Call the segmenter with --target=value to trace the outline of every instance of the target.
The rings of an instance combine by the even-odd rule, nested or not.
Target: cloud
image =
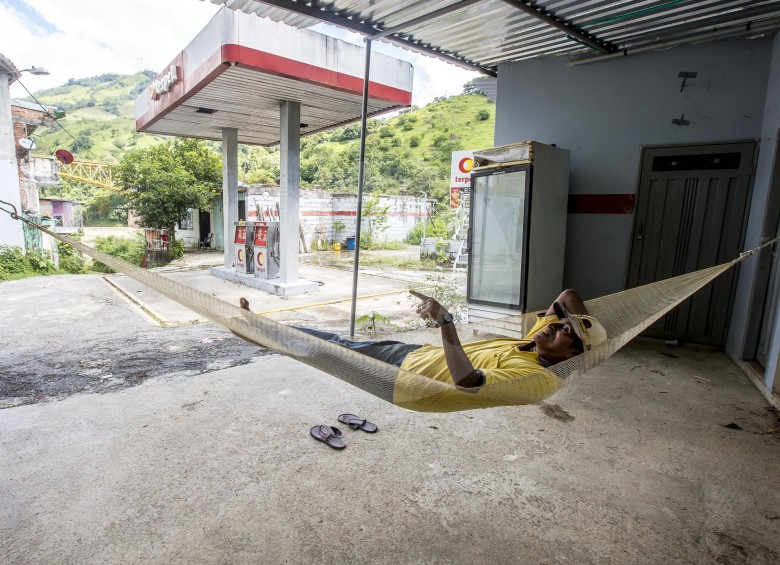
[[[198,0],[134,0],[126,2],[85,0],[0,0],[0,19],[3,23],[3,52],[18,68],[45,67],[51,72],[49,76],[23,75],[22,81],[32,92],[65,84],[71,78],[82,78],[107,73],[131,74],[146,69],[160,71],[187,45],[219,10],[219,6]],[[479,75],[431,57],[424,56],[377,41],[373,47],[380,52],[411,62],[415,67],[413,103],[421,107],[435,97],[460,93],[463,83]],[[362,37],[342,29],[320,24],[314,29],[358,44],[362,44]],[[13,84],[11,93],[16,97],[27,96],[19,84]]]
[[[57,27],[49,21],[33,7],[29,4],[20,0],[2,0],[0,3],[7,9],[15,13],[17,16],[32,33],[38,36],[45,36],[57,31]]]
[[[38,37],[23,14],[10,8],[6,3],[0,4],[0,19],[3,23],[4,40],[2,51],[19,69],[33,66],[46,67],[50,72],[50,76],[37,76],[23,75],[22,80],[28,88],[34,91],[61,85],[71,78],[81,78],[112,72],[123,74],[131,74],[145,69],[160,70],[174,58],[197,34],[219,9],[216,5],[195,0],[134,0],[130,2],[96,2],[92,0],[27,0],[30,9],[42,14],[49,20],[57,22],[57,28],[45,37]],[[12,85],[12,95],[21,97],[27,95],[19,85]]]

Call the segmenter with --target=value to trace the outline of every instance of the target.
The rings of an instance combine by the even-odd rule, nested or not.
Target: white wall
[[[684,46],[662,52],[637,55],[569,68],[565,58],[545,58],[501,65],[499,69],[495,140],[496,146],[528,139],[556,145],[571,151],[571,194],[632,194],[636,192],[642,146],[648,145],[669,145],[758,139],[761,131],[772,41],[765,39]],[[569,214],[564,285],[577,287],[586,299],[623,289],[626,274],[632,214]],[[681,80],[677,76],[680,71],[697,71],[698,77],[689,81],[680,93]],[[688,126],[676,126],[670,122],[683,114],[692,123]]]
[[[745,248],[757,246],[762,232],[780,121],[780,39],[773,37],[748,41],[732,41],[680,47],[664,51],[630,56],[574,67],[566,66],[566,58],[546,58],[503,65],[499,68],[495,145],[530,139],[557,145],[571,151],[571,175],[570,194],[636,194],[642,147],[650,145],[675,145],[760,140]],[[629,214],[568,214],[565,286],[578,288],[586,299],[624,289],[633,217]],[[726,349],[734,359],[742,356],[746,325],[759,322],[748,318],[755,274],[755,260],[742,264]],[[780,330],[775,336],[765,382],[769,389],[779,370]],[[688,80],[682,92],[679,71],[696,71],[699,77]],[[684,114],[690,126],[676,126],[670,122]]]
[[[327,241],[338,240],[342,242],[348,237],[356,235],[356,220],[357,198],[356,193],[335,193],[313,190],[300,190],[300,221],[308,246],[320,236]],[[380,195],[379,207],[387,207],[387,229],[376,236],[382,241],[403,241],[416,224],[424,219],[424,199],[412,196]],[[259,202],[263,207],[270,203],[272,210],[279,199],[280,189],[275,187],[250,187],[247,193],[247,213],[249,222],[254,219],[254,203]],[[333,223],[336,219],[344,223],[344,229],[337,235],[333,228]],[[364,214],[366,201],[370,195],[364,195]],[[363,231],[367,230],[367,223],[364,219]],[[263,192],[268,192],[268,199],[262,196]]]
[[[778,218],[768,218],[766,212],[771,187],[780,185],[780,179],[772,178],[775,160],[780,158],[778,143],[780,132],[780,35],[776,35],[772,44],[771,61],[762,118],[763,122],[760,138],[760,149],[755,174],[755,179],[745,245],[745,249],[754,248],[762,243],[762,235],[768,236],[775,235],[768,226],[775,227]],[[755,285],[757,261],[752,259],[742,264],[732,314],[727,351],[733,358],[749,357],[751,352],[744,350],[751,345],[744,343],[749,324],[759,324],[760,320],[750,319],[749,313],[753,294],[757,289]],[[780,375],[780,312],[775,312],[775,328],[765,375],[765,384],[770,391]],[[775,253],[775,261],[780,261],[780,254]]]
[[[13,205],[20,215],[22,212],[19,181],[9,93],[9,79],[11,75],[4,73],[0,73],[0,199]],[[20,221],[12,219],[8,213],[0,212],[0,244],[25,248],[23,227]],[[5,211],[11,212],[8,207],[4,206]]]

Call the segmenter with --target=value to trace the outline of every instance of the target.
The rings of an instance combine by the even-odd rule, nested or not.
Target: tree
[[[177,139],[150,148],[131,151],[123,158],[118,170],[118,179],[127,196],[129,206],[145,226],[157,229],[168,229],[173,235],[175,224],[192,208],[202,209],[208,208],[211,199],[221,187],[221,159],[204,142],[192,139]]]
[[[361,238],[360,245],[362,249],[370,249],[377,240],[378,236],[384,232],[389,228],[388,221],[388,213],[390,205],[380,205],[380,197],[377,195],[370,195],[364,201],[362,209],[362,222],[366,227],[366,231],[361,233]]]

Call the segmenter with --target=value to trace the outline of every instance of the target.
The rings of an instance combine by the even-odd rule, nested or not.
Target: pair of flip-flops
[[[341,437],[342,433],[340,429],[333,426],[325,425],[319,425],[311,428],[310,433],[312,437],[335,449],[343,449],[347,445]],[[361,429],[368,433],[377,433],[378,427],[374,424],[353,414],[341,414],[338,418],[340,422],[346,424],[350,427],[355,430]]]

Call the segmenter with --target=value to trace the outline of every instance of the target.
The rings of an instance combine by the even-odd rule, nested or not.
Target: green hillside
[[[445,198],[448,184],[451,151],[463,149],[478,149],[492,146],[495,108],[482,94],[469,94],[438,99],[422,108],[409,108],[392,117],[369,120],[368,127],[366,173],[366,189],[390,193],[423,191],[433,197]],[[132,75],[107,74],[83,79],[72,79],[65,85],[36,93],[36,98],[42,103],[55,106],[67,112],[60,122],[74,137],[57,127],[37,133],[36,140],[40,153],[50,154],[58,148],[67,148],[79,159],[117,163],[130,151],[160,143],[164,137],[135,132],[134,101],[154,76],[151,70]],[[302,185],[330,190],[352,190],[356,189],[359,122],[303,138],[301,155]],[[242,146],[240,153],[241,181],[252,183],[277,183],[279,179],[278,147],[270,148]],[[216,151],[220,144],[210,142]]]
[[[57,127],[40,132],[35,136],[39,153],[50,154],[58,148],[65,148],[72,152],[78,159],[117,163],[127,151],[159,143],[164,137],[135,133],[134,100],[143,90],[155,74],[151,70],[130,75],[107,74],[83,79],[71,79],[65,85],[35,93],[35,97],[43,104],[55,106],[65,111],[67,115],[59,121],[74,137]]]

